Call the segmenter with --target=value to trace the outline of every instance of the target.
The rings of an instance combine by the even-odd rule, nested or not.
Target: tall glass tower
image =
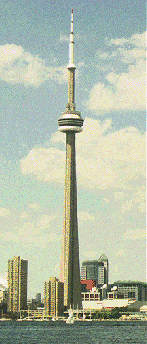
[[[71,27],[69,49],[68,79],[68,103],[66,107],[66,111],[62,114],[58,121],[59,129],[61,132],[66,133],[66,160],[65,183],[65,192],[64,215],[64,220],[63,237],[61,257],[60,270],[60,279],[64,284],[64,305],[68,307],[77,308],[77,305],[80,309],[82,307],[80,278],[79,257],[78,229],[77,212],[77,197],[76,174],[76,166],[75,143],[75,134],[81,132],[83,124],[83,120],[79,112],[75,110],[75,75],[74,52],[73,29],[73,10],[72,8],[71,19]]]

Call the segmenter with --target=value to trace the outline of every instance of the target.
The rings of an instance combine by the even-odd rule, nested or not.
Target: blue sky
[[[80,261],[87,259],[98,259],[103,252],[108,256],[110,267],[110,282],[120,279],[145,280],[145,28],[145,1],[120,1],[116,0],[100,1],[31,1],[7,1],[1,0],[0,80],[1,86],[1,159],[0,163],[1,179],[1,191],[0,220],[1,224],[0,277],[1,283],[6,279],[7,261],[15,255],[20,255],[22,259],[29,259],[29,297],[33,297],[38,292],[43,292],[43,283],[51,276],[59,276],[59,266],[63,220],[65,153],[65,135],[58,132],[58,118],[65,109],[67,101],[67,71],[71,8],[74,7],[74,28],[76,79],[76,108],[85,120],[83,133],[77,134],[76,145],[77,158],[78,212],[80,251]]]

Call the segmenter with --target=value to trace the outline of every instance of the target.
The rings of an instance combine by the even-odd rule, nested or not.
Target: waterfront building
[[[114,286],[116,286],[118,291],[119,292],[124,295],[125,300],[126,299],[130,299],[138,301],[147,301],[147,284],[146,282],[134,281],[116,281],[115,283],[114,281]]]
[[[43,321],[44,317],[44,307],[38,307],[35,309],[30,309],[30,307],[28,307],[28,319],[42,319]]]
[[[20,310],[28,309],[27,308],[27,285],[28,265],[28,261],[26,260],[20,259],[20,255],[10,260],[8,260],[8,311],[16,312],[20,312]]]
[[[114,308],[119,307],[117,308],[129,306],[129,303],[127,299],[118,299],[110,300],[104,299],[106,300],[100,300],[98,294],[98,300],[91,297],[91,299],[90,300],[90,295],[87,295],[87,300],[85,295],[82,294],[82,302],[83,310],[86,311],[98,311],[106,309],[110,310]]]
[[[74,63],[74,52],[73,29],[73,10],[72,8],[71,19],[71,27],[69,49],[68,79],[68,103],[66,107],[66,111],[62,114],[58,121],[60,131],[66,134],[66,160],[65,183],[64,217],[63,236],[61,253],[60,270],[60,279],[64,284],[64,304],[68,309],[71,305],[72,308],[81,308],[82,304],[81,295],[80,272],[79,261],[79,251],[78,232],[77,209],[77,196],[76,173],[76,164],[75,141],[75,134],[82,132],[83,120],[79,111],[75,111],[75,71],[76,67]]]
[[[96,290],[95,292],[83,292],[82,295],[82,302],[85,301],[83,302],[87,301],[87,302],[91,301],[93,302],[102,300],[101,299],[101,295],[100,290]]]
[[[82,279],[89,280],[95,280],[97,285],[102,286],[105,284],[108,285],[109,271],[109,264],[108,259],[103,253],[98,260],[87,260],[83,262],[82,261],[81,274],[81,281]]]
[[[112,291],[107,293],[107,296],[108,300],[120,299],[124,299],[124,294],[117,290],[112,290]]]
[[[63,314],[64,295],[64,286],[63,282],[59,281],[56,277],[50,277],[49,282],[45,282],[44,285],[44,316],[47,317],[51,316],[53,317],[57,317]]]

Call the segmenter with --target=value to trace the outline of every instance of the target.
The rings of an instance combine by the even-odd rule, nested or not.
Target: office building
[[[52,317],[57,317],[63,315],[64,296],[64,286],[63,282],[61,282],[55,277],[50,277],[49,282],[45,282],[44,285],[44,316],[47,317],[51,316]]]
[[[73,309],[78,307],[81,308],[82,304],[80,278],[79,255],[78,229],[77,212],[77,196],[76,173],[76,166],[75,143],[75,134],[82,132],[83,120],[79,112],[75,110],[75,75],[74,52],[73,29],[73,11],[72,9],[71,18],[71,28],[69,48],[69,54],[68,75],[68,103],[66,107],[66,111],[62,114],[58,121],[60,131],[66,134],[66,160],[65,183],[65,193],[64,214],[64,218],[63,237],[61,254],[60,271],[60,279],[64,284],[64,305],[68,308],[71,306]]]
[[[28,262],[29,261],[20,259],[20,255],[10,260],[8,260],[8,311],[15,312],[20,312],[20,310],[28,309],[27,308],[27,282],[28,266]]]
[[[81,274],[81,280],[95,280],[97,284],[97,285],[102,286],[105,284],[109,285],[108,284],[109,265],[108,260],[108,259],[103,253],[98,260],[87,260],[83,262],[82,261]]]

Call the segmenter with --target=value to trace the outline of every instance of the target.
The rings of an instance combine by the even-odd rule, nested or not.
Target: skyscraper
[[[63,303],[64,287],[63,283],[59,281],[56,277],[50,277],[49,282],[45,282],[44,285],[44,308],[45,312],[44,313],[45,317],[46,317],[50,316],[55,317],[59,316],[63,314]]]
[[[108,259],[103,253],[98,260],[87,260],[83,262],[82,261],[81,274],[81,279],[84,280],[95,280],[98,285],[101,285],[108,284],[109,266]]]
[[[21,310],[27,309],[27,276],[28,266],[28,262],[29,261],[20,259],[20,256],[16,257],[15,256],[12,260],[8,260],[8,310],[14,312],[18,312]]]
[[[66,134],[66,161],[65,184],[65,194],[64,217],[64,222],[63,237],[61,257],[60,270],[60,280],[64,282],[64,305],[68,307],[71,305],[73,309],[77,307],[81,308],[82,304],[81,297],[80,272],[79,263],[79,252],[78,233],[77,210],[77,197],[76,174],[76,167],[75,144],[75,134],[82,131],[83,121],[79,112],[75,110],[75,75],[74,52],[73,29],[73,10],[72,8],[71,19],[71,27],[69,49],[68,79],[68,103],[66,107],[66,111],[62,114],[58,121],[60,131]]]
[[[107,284],[108,286],[109,280],[109,264],[108,259],[105,254],[102,254],[98,260],[98,261],[100,265],[99,265],[99,278],[102,283],[98,282],[100,284]],[[100,276],[101,274],[101,278],[103,275],[103,279],[101,281]],[[102,273],[102,268],[100,268],[101,267],[103,267],[103,271]]]

